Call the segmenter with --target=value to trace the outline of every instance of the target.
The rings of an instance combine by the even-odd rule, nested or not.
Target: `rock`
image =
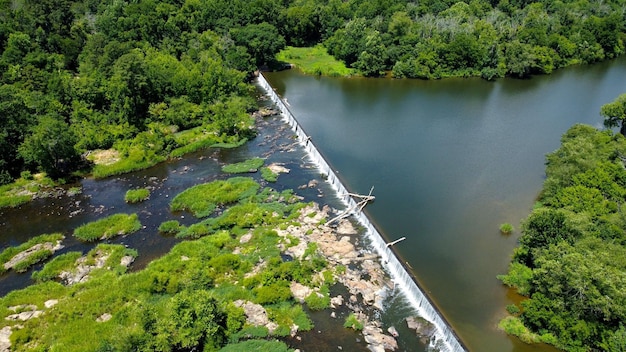
[[[234,302],[235,306],[243,308],[246,316],[246,321],[250,324],[254,326],[265,326],[268,330],[270,334],[274,332],[278,327],[278,324],[270,321],[268,315],[266,311],[261,305],[252,303],[252,302],[242,300],[238,300]]]
[[[333,310],[333,312],[331,312],[330,317],[332,318],[336,318],[336,314]]]
[[[35,318],[43,314],[43,311],[37,310],[37,306],[33,305],[17,305],[19,306],[14,306],[7,308],[14,312],[21,311],[21,312],[7,316],[4,320],[13,321],[26,321],[32,318]]]
[[[308,182],[307,187],[310,188],[314,188],[318,186],[319,182],[320,181],[314,180],[312,180]]]
[[[389,334],[393,336],[394,337],[398,337],[399,335],[399,334],[397,330],[394,326],[390,326],[387,330]]]
[[[346,219],[343,219],[339,221],[336,232],[340,235],[353,235],[357,234],[357,232],[353,225],[350,221]]]
[[[112,317],[113,316],[109,313],[105,313],[96,319],[97,322],[105,322],[109,321]]]
[[[53,253],[63,248],[64,247],[59,239],[56,243],[48,242],[36,244],[29,248],[17,254],[4,264],[5,271],[14,268],[18,264],[26,260],[37,252],[43,250],[48,250]]]
[[[299,329],[299,326],[295,324],[292,324],[290,330],[290,336],[293,337],[296,335]]]
[[[417,335],[422,338],[430,339],[435,333],[435,326],[430,322],[421,317],[415,317],[411,316],[406,318],[407,325],[409,329],[416,331]]]
[[[249,232],[243,235],[242,235],[239,242],[242,244],[248,243],[252,238],[252,236],[253,236],[251,232]]]
[[[135,258],[131,256],[123,256],[120,261],[120,265],[126,267],[127,267],[133,262]]]
[[[293,297],[301,303],[303,303],[306,297],[308,297],[313,291],[312,289],[308,287],[294,281],[290,284],[290,289],[293,296]]]
[[[186,256],[185,257],[184,255],[180,257],[181,261],[186,261],[190,260],[190,258]]]
[[[52,299],[44,302],[44,306],[49,309],[50,308],[57,304],[58,304],[58,300],[54,299]]]
[[[267,166],[268,170],[269,169],[275,174],[285,173],[289,173],[290,171],[291,170],[285,167],[281,165],[284,165],[282,164],[277,163],[273,163]]]
[[[343,304],[343,297],[340,295],[339,295],[335,297],[332,297],[330,301],[332,309]]]
[[[363,332],[364,340],[368,343],[368,347],[371,351],[382,352],[388,350],[395,351],[398,347],[397,342],[393,337],[383,334],[381,329],[373,324],[369,323],[364,327]]]
[[[11,327],[10,326],[6,326],[1,329],[0,330],[0,352],[9,352],[11,344],[10,337],[12,333]]]

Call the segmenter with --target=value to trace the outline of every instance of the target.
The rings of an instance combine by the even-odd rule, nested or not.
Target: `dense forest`
[[[561,147],[547,156],[547,178],[535,209],[523,223],[519,247],[515,250],[508,274],[498,277],[506,284],[516,288],[518,293],[527,297],[519,306],[512,305],[507,308],[512,315],[500,323],[507,332],[520,336],[525,342],[545,342],[569,351],[626,351],[626,216],[624,205],[626,194],[626,140],[622,134],[615,134],[609,130],[599,131],[590,126],[576,125],[563,136]],[[612,117],[607,112],[616,102],[603,106],[607,126],[613,124]]]
[[[249,95],[251,74],[257,67],[272,64],[276,53],[286,45],[307,46],[322,43],[332,55],[367,76],[376,76],[390,70],[394,77],[435,78],[454,76],[480,75],[488,79],[509,75],[523,77],[578,63],[591,63],[624,53],[624,1],[496,1],[474,0],[467,3],[442,0],[413,2],[401,0],[301,0],[297,1],[187,0],[96,1],[90,0],[2,0],[0,4],[0,137],[0,185],[10,183],[24,171],[44,171],[54,179],[63,178],[80,169],[91,169],[82,157],[90,150],[114,148],[122,159],[118,164],[95,173],[104,176],[140,168],[195,149],[220,143],[238,143],[254,135],[248,114],[255,106]]]

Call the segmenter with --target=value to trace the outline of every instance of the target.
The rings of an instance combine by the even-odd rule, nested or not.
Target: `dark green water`
[[[552,350],[546,346],[528,346],[498,331],[496,325],[506,314],[504,307],[520,299],[500,284],[495,276],[505,272],[519,233],[508,236],[501,235],[498,228],[501,223],[510,221],[518,230],[520,221],[528,215],[543,182],[545,154],[558,148],[560,136],[574,123],[586,123],[601,128],[600,107],[626,91],[626,59],[596,65],[571,68],[549,76],[523,80],[503,79],[492,83],[477,79],[452,79],[433,81],[348,78],[316,78],[289,71],[266,74],[267,79],[286,100],[295,116],[349,188],[355,192],[367,193],[371,186],[375,187],[376,202],[368,208],[369,214],[388,239],[408,238],[396,246],[397,251],[414,270],[415,275],[471,351],[539,351]]]

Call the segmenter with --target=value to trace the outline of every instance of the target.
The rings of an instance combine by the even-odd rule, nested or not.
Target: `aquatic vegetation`
[[[0,208],[11,207],[15,207],[28,202],[39,192],[46,189],[49,189],[55,186],[55,182],[44,173],[33,175],[29,172],[23,172],[21,177],[17,179],[13,182],[8,184],[0,185]]]
[[[349,328],[351,328],[358,331],[362,330],[364,327],[363,323],[359,321],[355,313],[350,313],[346,319],[344,323],[344,327]]]
[[[220,180],[195,186],[184,191],[179,194],[171,201],[170,205],[171,211],[177,211],[186,210],[191,212],[198,218],[205,217],[211,214],[218,206],[232,203],[255,194],[260,186],[252,178],[236,177],[224,181]]]
[[[146,188],[139,188],[141,189],[128,190],[125,195],[125,202],[128,203],[138,203],[144,201],[148,199],[150,195],[150,190]]]
[[[514,226],[509,223],[504,223],[500,225],[499,229],[502,234],[511,234],[514,230]]]
[[[0,253],[0,273],[10,269],[20,272],[26,271],[29,267],[52,256],[55,250],[58,249],[61,242],[65,237],[59,233],[47,234],[37,236],[32,238],[28,241],[18,246],[7,248]]]
[[[94,241],[100,239],[105,239],[120,235],[127,235],[137,231],[141,228],[141,224],[138,218],[137,214],[128,214],[118,213],[93,222],[88,223],[79,227],[74,230],[74,236],[84,241]]]
[[[264,180],[268,182],[277,182],[279,174],[272,171],[270,168],[266,167],[263,167],[259,170],[261,171],[261,175]]]
[[[252,158],[239,163],[229,164],[222,167],[223,172],[236,174],[237,173],[245,173],[256,172],[264,163],[264,159],[260,158]]]
[[[172,234],[174,235],[178,233],[181,229],[182,228],[178,220],[170,220],[164,222],[160,224],[159,229],[158,227],[159,232],[167,234]]]

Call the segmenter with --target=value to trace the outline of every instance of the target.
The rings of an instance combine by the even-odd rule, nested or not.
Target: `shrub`
[[[273,284],[266,286],[262,286],[255,289],[255,292],[257,297],[256,302],[259,304],[272,304],[280,302],[289,300],[291,297],[291,293],[290,289],[286,285],[289,283],[285,282],[281,282],[284,284],[278,283]]]
[[[74,230],[74,236],[84,241],[94,241],[98,239],[107,239],[119,235],[125,235],[133,233],[137,231],[141,228],[141,224],[138,218],[137,214],[130,214],[118,213],[93,222],[88,223],[79,227]]]
[[[322,310],[330,307],[330,298],[328,295],[315,292],[313,292],[304,299],[310,310]]]
[[[226,165],[222,167],[222,171],[228,173],[243,173],[256,172],[264,163],[264,159],[260,158],[252,158],[242,162]]]
[[[344,323],[344,327],[349,328],[351,328],[355,330],[360,331],[364,328],[363,323],[359,321],[354,313],[351,313],[346,319]]]
[[[514,227],[509,223],[502,223],[499,228],[501,233],[506,235],[510,234],[514,231]]]
[[[498,327],[503,330],[507,333],[519,337],[523,341],[527,343],[535,343],[540,342],[540,337],[536,334],[532,333],[527,327],[525,327],[520,319],[516,317],[509,316],[505,318],[499,322]]]
[[[139,188],[141,189],[129,190],[127,191],[125,195],[125,202],[128,203],[136,203],[144,201],[148,199],[150,195],[150,191],[146,188]]]

